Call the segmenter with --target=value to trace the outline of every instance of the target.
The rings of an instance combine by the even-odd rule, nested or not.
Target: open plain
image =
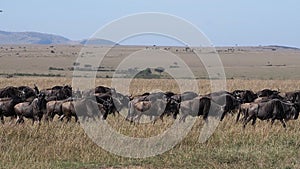
[[[218,126],[213,135],[204,143],[199,143],[198,138],[204,122],[202,118],[198,117],[196,123],[185,139],[172,149],[162,154],[152,157],[139,159],[127,158],[114,155],[104,150],[91,141],[79,124],[73,122],[69,123],[61,122],[56,119],[50,123],[42,123],[41,126],[33,125],[28,121],[20,125],[10,123],[7,117],[6,123],[0,125],[0,168],[300,168],[300,119],[288,121],[286,130],[278,121],[273,126],[265,121],[258,121],[255,127],[248,125],[244,130],[241,123],[235,123],[235,115],[228,115]],[[271,46],[267,47],[224,47],[216,49],[223,63],[226,76],[227,91],[232,91],[238,89],[248,89],[258,91],[267,88],[278,90],[282,93],[300,89],[300,49]],[[17,86],[26,85],[31,87],[35,84],[41,89],[47,88],[57,85],[72,84],[72,77],[74,66],[77,58],[86,54],[81,52],[82,46],[62,45],[51,46],[47,45],[2,45],[0,49],[0,88],[7,86]],[[194,61],[193,52],[183,47],[171,47],[117,46],[107,54],[98,71],[95,85],[111,86],[111,79],[117,64],[125,57],[138,50],[165,50],[179,55],[190,67],[196,73],[200,94],[206,94],[210,92],[210,82],[201,63]],[[128,136],[145,137],[156,135],[162,132],[173,123],[173,119],[167,116],[164,122],[159,121],[154,124],[131,124],[120,115],[108,117],[107,121],[115,130]],[[175,80],[166,78],[163,76],[157,79],[134,79],[129,87],[130,94],[135,95],[155,90],[180,92]],[[90,46],[90,51],[105,51],[109,47]]]

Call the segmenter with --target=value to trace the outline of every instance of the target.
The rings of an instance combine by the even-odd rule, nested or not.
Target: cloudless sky
[[[171,14],[183,18],[197,26],[211,41],[215,46],[226,46],[238,44],[239,46],[254,45],[282,45],[300,47],[300,0],[287,0],[283,1],[269,0],[200,0],[186,0],[182,1],[170,0],[89,0],[78,0],[78,1],[64,0],[0,0],[0,9],[4,11],[0,15],[0,30],[9,31],[34,31],[61,35],[73,40],[78,40],[88,38],[101,27],[110,22],[121,17],[136,13],[147,12],[161,12]],[[132,43],[142,43],[142,38],[130,41]]]

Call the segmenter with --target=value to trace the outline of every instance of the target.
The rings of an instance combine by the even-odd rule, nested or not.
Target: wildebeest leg
[[[241,111],[240,109],[237,115],[236,122],[237,123],[238,123],[240,116],[240,111]]]
[[[184,115],[180,117],[179,122],[185,122],[185,120],[188,115],[186,114],[184,114]]]
[[[66,117],[67,119],[66,123],[67,123],[71,121],[71,115],[67,115]]]
[[[44,119],[45,122],[49,122],[49,117],[47,113],[46,112]]]
[[[136,114],[135,110],[133,109],[135,108],[129,108],[128,110],[128,114],[126,118],[126,120],[129,120],[131,124],[132,123],[134,122],[134,118]]]
[[[177,114],[179,114],[179,112],[174,112],[173,115],[173,119],[177,119]]]
[[[74,118],[75,116],[75,122],[78,122],[78,117],[75,113]]]
[[[18,116],[16,122],[16,124],[19,124],[24,123],[24,120],[22,116]]]
[[[164,119],[163,121],[164,114],[161,114],[159,117],[163,123]]]
[[[271,125],[272,127],[275,121],[275,118],[272,118],[271,123]]]
[[[243,128],[245,128],[247,124],[253,117],[252,116],[248,116],[247,118],[246,116],[244,123]]]
[[[113,110],[112,113],[115,118],[116,114],[116,112],[119,116],[119,111],[117,110]]]
[[[38,115],[38,124],[41,125],[42,117],[43,119],[43,114],[39,114],[41,115]]]
[[[10,120],[10,124],[12,124],[14,120],[16,117],[17,116],[11,116]]]
[[[127,115],[125,119],[127,121],[133,122],[132,121],[131,112],[131,108],[129,106]]]
[[[253,119],[252,122],[253,127],[254,126],[256,122],[257,117],[256,119],[256,117],[251,118]]]
[[[1,123],[4,124],[4,116],[2,114],[0,118],[1,118]]]
[[[248,116],[248,109],[241,109],[241,107],[238,111],[237,117],[236,120],[236,124],[238,122],[241,114],[242,112],[243,117],[241,121],[244,122],[245,121],[247,116]]]
[[[286,124],[282,118],[280,121],[282,124],[284,128],[286,128]]]
[[[20,117],[18,115],[16,122],[16,124],[20,124]]]
[[[64,114],[60,116],[59,119],[60,121],[64,121],[63,120],[65,116]],[[53,119],[53,118],[52,117],[52,119]]]
[[[44,119],[45,122],[49,122],[49,117],[46,113],[46,115]]]
[[[142,114],[140,111],[138,114],[137,112],[137,114],[133,119],[133,121],[137,121],[135,122],[140,123],[140,121]]]
[[[103,115],[102,118],[102,120],[106,120],[109,113],[109,112],[106,111]]]
[[[38,117],[38,124],[40,127],[41,123],[42,117]]]
[[[39,124],[40,118],[37,114],[37,116],[33,116],[32,121],[32,125],[34,125],[34,122],[37,121],[38,121]]]
[[[224,111],[221,116],[220,120],[221,122],[224,118],[226,116],[224,115],[228,112]]]
[[[50,117],[50,121],[52,122],[54,118],[55,114],[52,114]]]
[[[155,117],[153,121],[153,124],[155,124],[155,123],[158,119],[160,117]],[[151,121],[153,119],[149,120]],[[152,119],[152,116],[150,116],[151,117]]]
[[[151,114],[149,117],[150,121],[152,121],[153,117]],[[154,121],[156,119],[155,117]]]
[[[33,116],[32,121],[32,127],[34,124],[35,118]]]

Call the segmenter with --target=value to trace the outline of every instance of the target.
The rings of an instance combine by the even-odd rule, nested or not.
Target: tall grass
[[[108,168],[112,167],[121,168],[300,168],[300,137],[299,120],[293,121],[289,121],[285,130],[278,121],[272,126],[267,122],[258,120],[255,127],[248,125],[244,130],[241,123],[235,124],[235,116],[228,115],[219,125],[214,133],[206,143],[198,143],[199,134],[204,122],[202,118],[198,118],[194,126],[185,139],[172,149],[160,155],[152,157],[140,159],[127,158],[114,155],[104,150],[91,141],[80,125],[74,122],[66,124],[55,120],[47,124],[43,122],[41,126],[33,125],[28,121],[21,125],[10,124],[9,119],[6,119],[6,123],[0,126],[0,168]],[[170,117],[166,118],[164,122],[159,121],[155,124],[131,124],[125,120],[120,114],[115,117],[109,116],[107,120],[110,125],[117,131],[128,136],[147,137],[159,134],[171,125],[173,121]],[[279,89],[283,92],[299,89],[300,81],[287,80],[289,81],[231,80],[226,83],[229,91],[236,89],[251,89],[255,91],[267,88]],[[11,85],[27,85],[32,86],[36,84],[41,88],[46,88],[54,85],[67,84],[71,84],[71,79],[63,78],[12,78],[10,79],[1,79],[0,83],[0,87]],[[145,80],[139,79],[132,82],[131,93],[138,94],[156,89],[179,92],[175,82],[171,80]],[[209,82],[204,80],[200,80],[199,85],[203,94],[209,92]],[[109,85],[111,80],[103,79],[97,79],[95,84],[102,85]]]

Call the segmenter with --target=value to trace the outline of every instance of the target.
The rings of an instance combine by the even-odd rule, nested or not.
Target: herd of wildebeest
[[[249,90],[221,91],[203,95],[190,91],[182,93],[165,92],[147,93],[135,96],[129,96],[118,92],[113,88],[102,86],[98,86],[92,89],[81,91],[72,89],[70,85],[55,86],[51,88],[39,90],[35,84],[33,88],[26,86],[10,86],[0,89],[0,113],[1,121],[4,125],[4,117],[11,117],[11,123],[15,118],[17,123],[24,123],[24,118],[32,119],[32,125],[36,120],[41,125],[41,121],[50,122],[57,116],[62,122],[65,118],[68,123],[74,116],[76,122],[80,116],[84,119],[98,119],[105,120],[110,114],[114,115],[123,109],[127,109],[128,113],[125,119],[131,122],[138,123],[143,115],[148,116],[153,119],[153,123],[160,118],[163,122],[163,117],[169,116],[175,119],[179,116],[180,122],[185,122],[187,116],[198,117],[196,116],[203,116],[204,121],[209,122],[208,117],[212,116],[222,121],[225,116],[230,113],[237,113],[236,122],[242,121],[244,128],[250,120],[254,126],[257,118],[261,120],[271,120],[272,125],[275,120],[279,120],[285,128],[287,120],[297,120],[300,109],[300,91],[294,91],[281,93],[277,90],[266,89],[256,92]],[[242,114],[243,118],[239,119]]]

